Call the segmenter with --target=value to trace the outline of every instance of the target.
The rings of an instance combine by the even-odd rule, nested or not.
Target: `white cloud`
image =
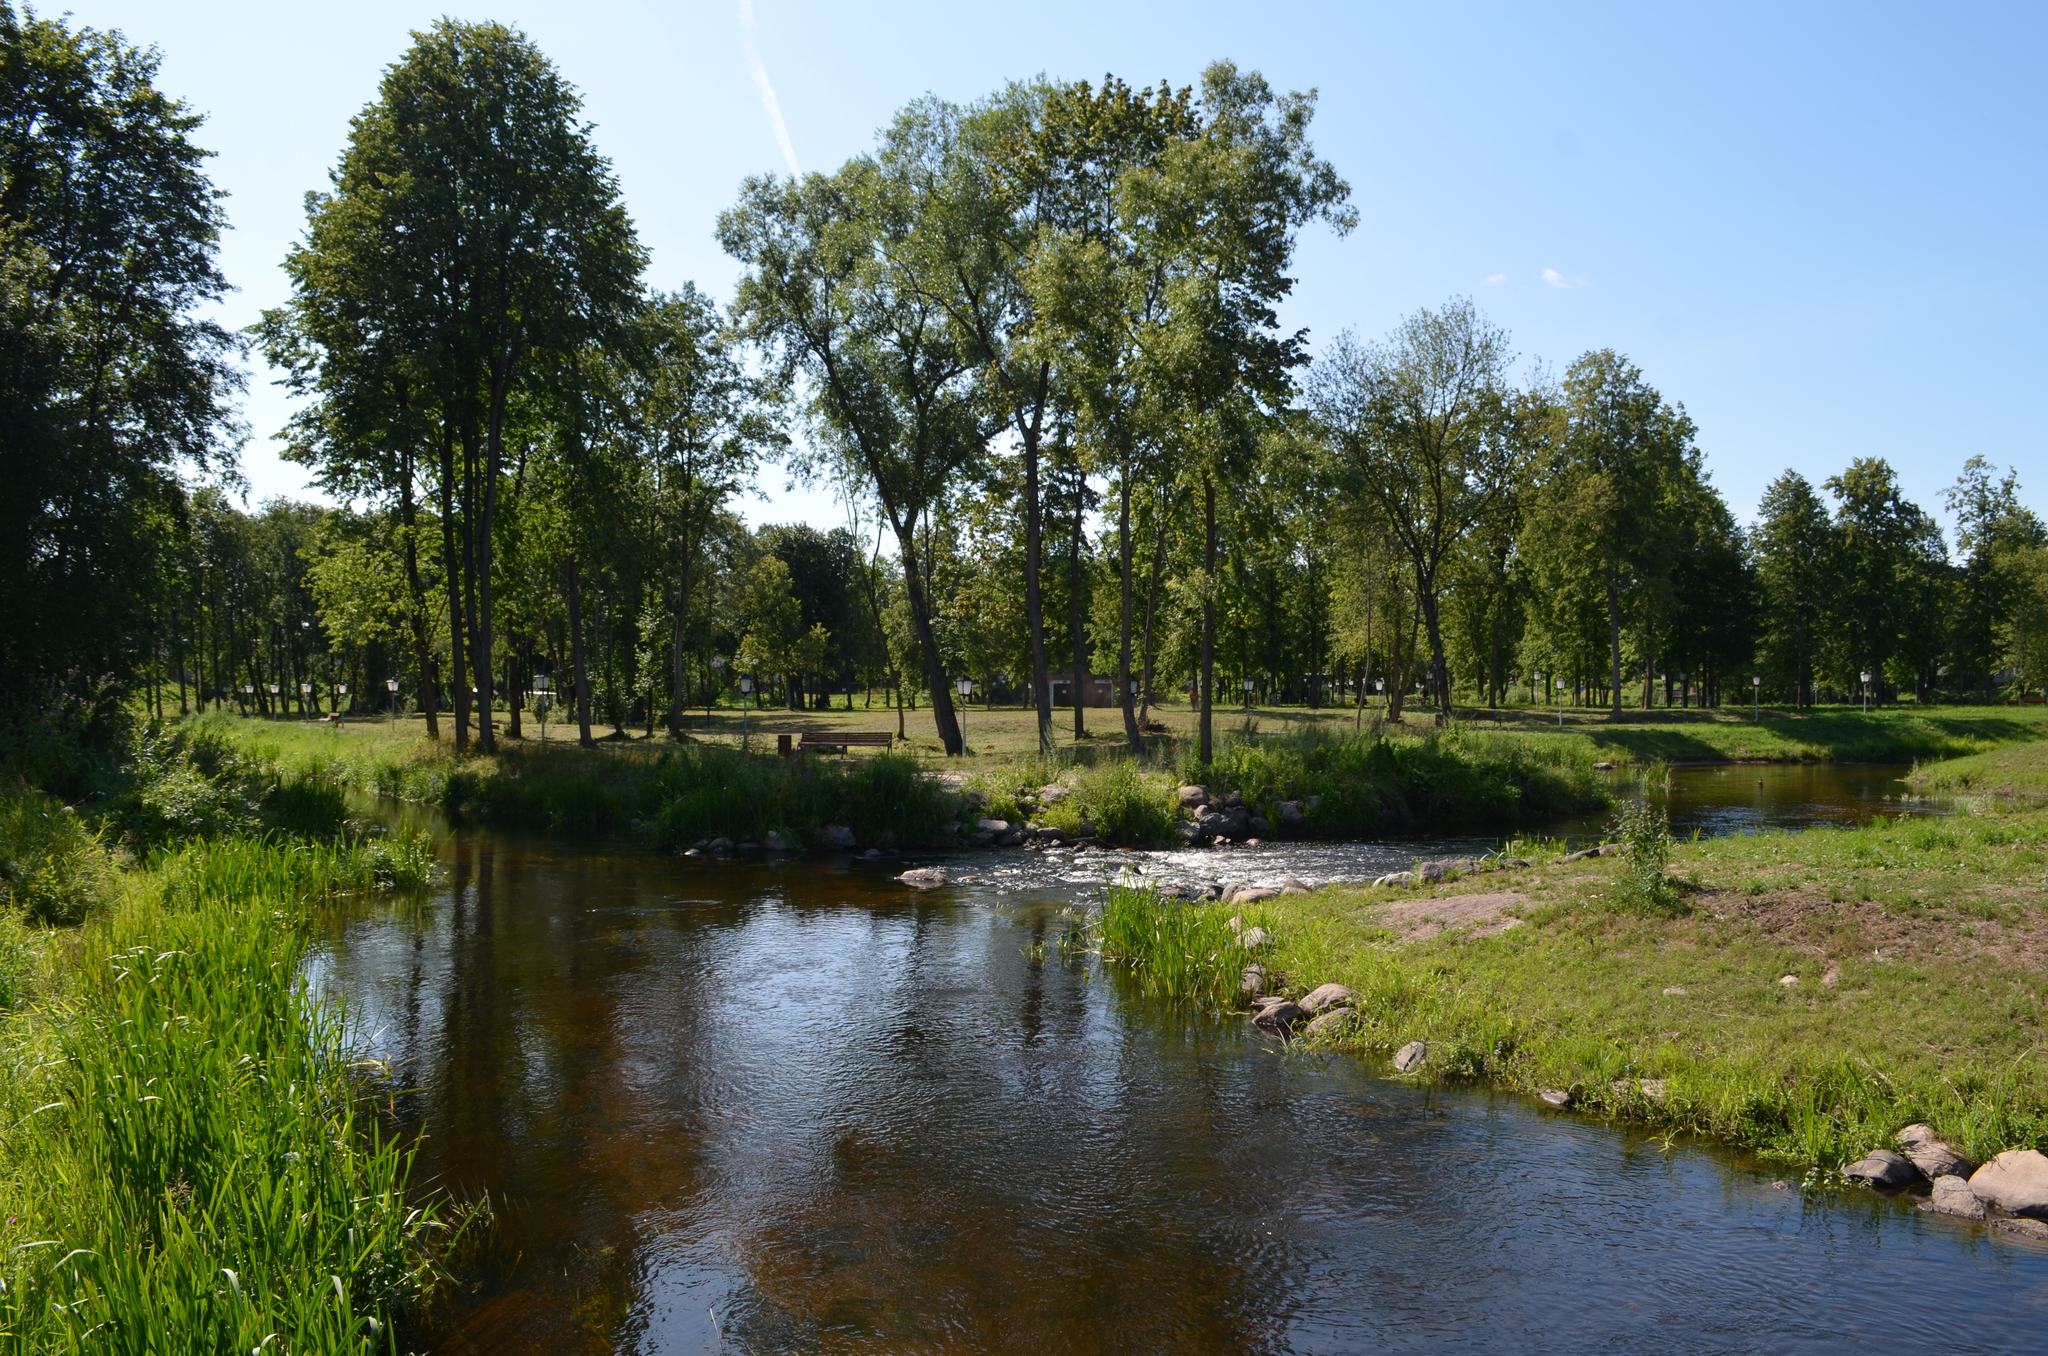
[[[739,0],[739,18],[742,34],[741,40],[743,51],[778,145],[792,175],[800,175],[801,171],[776,93],[763,63],[759,57],[752,40],[755,21],[753,0]]]
[[[1544,268],[1541,275],[1544,282],[1551,287],[1561,289],[1570,289],[1585,286],[1586,280],[1581,276],[1567,277],[1554,269]]]
[[[1494,286],[1502,284],[1506,282],[1508,277],[1507,273],[1496,273],[1485,278],[1484,285],[1489,286]]]

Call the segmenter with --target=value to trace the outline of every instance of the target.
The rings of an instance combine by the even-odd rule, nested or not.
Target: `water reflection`
[[[1231,1020],[1160,1011],[1059,962],[1050,949],[1072,888],[983,887],[915,896],[876,871],[845,864],[707,865],[463,834],[451,844],[449,882],[433,906],[339,923],[316,967],[396,1066],[406,1115],[426,1130],[421,1169],[461,1195],[491,1194],[498,1224],[436,1340],[448,1352],[1352,1351],[1613,1345],[1633,1351],[1830,1350],[1864,1339],[1890,1350],[2008,1350],[2026,1346],[2048,1315],[2048,1258],[1870,1197],[1814,1205],[1713,1154],[1651,1143],[1504,1099],[1389,1082],[1355,1061],[1287,1056]]]

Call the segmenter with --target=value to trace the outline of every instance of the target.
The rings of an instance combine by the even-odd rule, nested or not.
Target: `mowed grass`
[[[1971,756],[1944,761],[1917,769],[1909,780],[1922,793],[2029,802],[2048,802],[2048,743],[2030,743],[2005,747]]]
[[[1514,1089],[1566,1088],[1581,1108],[1726,1140],[1791,1163],[1833,1167],[1887,1143],[1901,1125],[1926,1120],[1973,1157],[2048,1143],[2048,814],[2032,812],[1733,837],[1678,846],[1672,861],[1682,914],[1650,918],[1616,907],[1613,886],[1622,864],[1605,858],[1474,878],[1419,892],[1340,887],[1268,901],[1278,942],[1273,961],[1290,993],[1335,980],[1359,992],[1359,1021],[1340,1043],[1383,1052],[1415,1039],[1431,1042],[1430,1074],[1489,1080]],[[1409,941],[1387,925],[1391,902],[1508,891],[1520,923],[1490,937],[1457,930]],[[1663,1080],[1661,1095],[1643,1092],[1637,1080]]]

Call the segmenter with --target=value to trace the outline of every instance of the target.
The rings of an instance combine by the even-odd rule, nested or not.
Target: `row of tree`
[[[1050,743],[1055,682],[1070,683],[1077,732],[1094,673],[1112,674],[1125,738],[1139,742],[1150,701],[1186,691],[1208,752],[1220,676],[1265,700],[1433,701],[1717,704],[1730,688],[1806,704],[1855,690],[1988,693],[2001,673],[2038,685],[2048,573],[2042,526],[1979,458],[1952,491],[1956,555],[1881,460],[1859,460],[1819,488],[1788,472],[1745,531],[1709,481],[1690,418],[1612,351],[1517,381],[1508,339],[1464,300],[1413,316],[1380,343],[1341,335],[1318,357],[1277,323],[1297,234],[1313,222],[1349,229],[1348,188],[1307,140],[1314,102],[1219,62],[1196,89],[1020,83],[970,107],[920,100],[835,173],[748,180],[717,232],[744,272],[733,303],[643,286],[644,253],[572,90],[530,42],[503,26],[440,21],[387,71],[286,264],[293,295],[252,336],[302,399],[288,445],[346,510],[272,504],[251,515],[186,481],[232,466],[235,338],[191,318],[223,286],[212,262],[220,211],[189,138],[197,119],[149,87],[154,60],[109,37],[0,7],[6,106],[4,327],[9,501],[23,528],[5,589],[7,658],[48,682],[155,674],[262,707],[319,691],[381,702],[387,676],[463,745],[551,678],[578,722],[685,729],[689,711],[743,674],[795,706],[863,685],[926,698],[946,749],[962,749],[952,677],[1031,704]],[[745,530],[731,505],[771,460],[839,491],[848,528]]]

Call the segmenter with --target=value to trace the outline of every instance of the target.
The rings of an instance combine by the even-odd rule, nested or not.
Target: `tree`
[[[1870,672],[1882,699],[1888,665],[1908,657],[1910,629],[1933,601],[1928,595],[1934,576],[1946,563],[1946,553],[1934,520],[1900,494],[1895,473],[1882,458],[1860,458],[1824,485],[1838,502],[1831,530],[1827,645],[1823,658],[1839,688],[1855,689],[1863,672]],[[1922,671],[1922,682],[1931,687],[1931,676]]]
[[[1652,630],[1659,606],[1668,606],[1673,540],[1669,509],[1679,501],[1672,493],[1697,457],[1692,421],[1644,382],[1639,370],[1609,349],[1583,354],[1567,371],[1549,435],[1550,453],[1533,504],[1531,534],[1550,574],[1594,581],[1605,603],[1610,673],[1610,720],[1621,718],[1623,631],[1632,605]],[[1646,636],[1645,655],[1655,654],[1654,636]]]
[[[1830,587],[1828,514],[1824,503],[1805,478],[1789,468],[1768,487],[1759,505],[1760,521],[1752,540],[1759,584],[1763,594],[1765,624],[1762,653],[1779,689],[1788,693],[1796,706],[1812,706],[1819,629]]]
[[[239,343],[216,323],[196,314],[227,291],[216,264],[222,198],[201,170],[207,153],[192,141],[201,117],[154,87],[159,57],[112,34],[40,17],[0,0],[0,481],[0,668],[31,685],[130,681],[158,647],[187,499],[180,478],[186,472],[232,476],[240,431],[231,411]]]
[[[973,384],[975,361],[944,309],[894,263],[928,207],[910,182],[870,159],[855,159],[836,173],[783,182],[772,176],[746,181],[739,204],[720,216],[718,233],[725,250],[746,265],[735,310],[744,334],[776,355],[784,381],[802,375],[808,385],[813,446],[798,459],[812,471],[831,472],[874,500],[896,541],[906,599],[941,742],[951,756],[965,752],[933,625],[933,605],[918,530],[969,464],[981,456],[991,432]]]
[[[1431,650],[1432,685],[1439,698],[1439,723],[1449,719],[1449,671],[1445,656],[1440,596],[1446,568],[1476,531],[1512,517],[1519,457],[1507,369],[1512,360],[1505,333],[1487,323],[1468,300],[1454,300],[1438,311],[1423,310],[1408,318],[1386,344],[1367,347],[1343,334],[1318,368],[1311,386],[1311,405],[1327,436],[1335,482],[1376,509],[1384,529],[1405,554]],[[1504,579],[1506,551],[1502,549],[1500,570]]]
[[[310,197],[308,234],[288,263],[300,312],[344,311],[391,356],[436,414],[444,570],[448,579],[458,743],[466,742],[470,674],[481,702],[480,741],[491,749],[494,678],[494,544],[504,466],[506,416],[519,385],[592,343],[614,336],[637,301],[637,280],[644,261],[608,163],[592,148],[575,91],[524,36],[500,24],[437,20],[385,74],[377,100],[356,117],[331,192]],[[324,359],[335,354],[329,332],[308,334]]]
[[[2004,649],[1999,642],[2000,629],[2009,621],[2013,600],[2010,591],[2012,576],[2005,564],[2014,552],[2048,544],[2048,532],[2037,516],[2018,502],[2016,471],[1994,480],[1991,465],[1979,455],[1967,460],[1956,484],[1944,493],[1947,505],[1956,520],[1956,548],[1962,559],[1957,583],[1958,597],[1950,640],[1951,661],[1958,679],[1989,692]]]

